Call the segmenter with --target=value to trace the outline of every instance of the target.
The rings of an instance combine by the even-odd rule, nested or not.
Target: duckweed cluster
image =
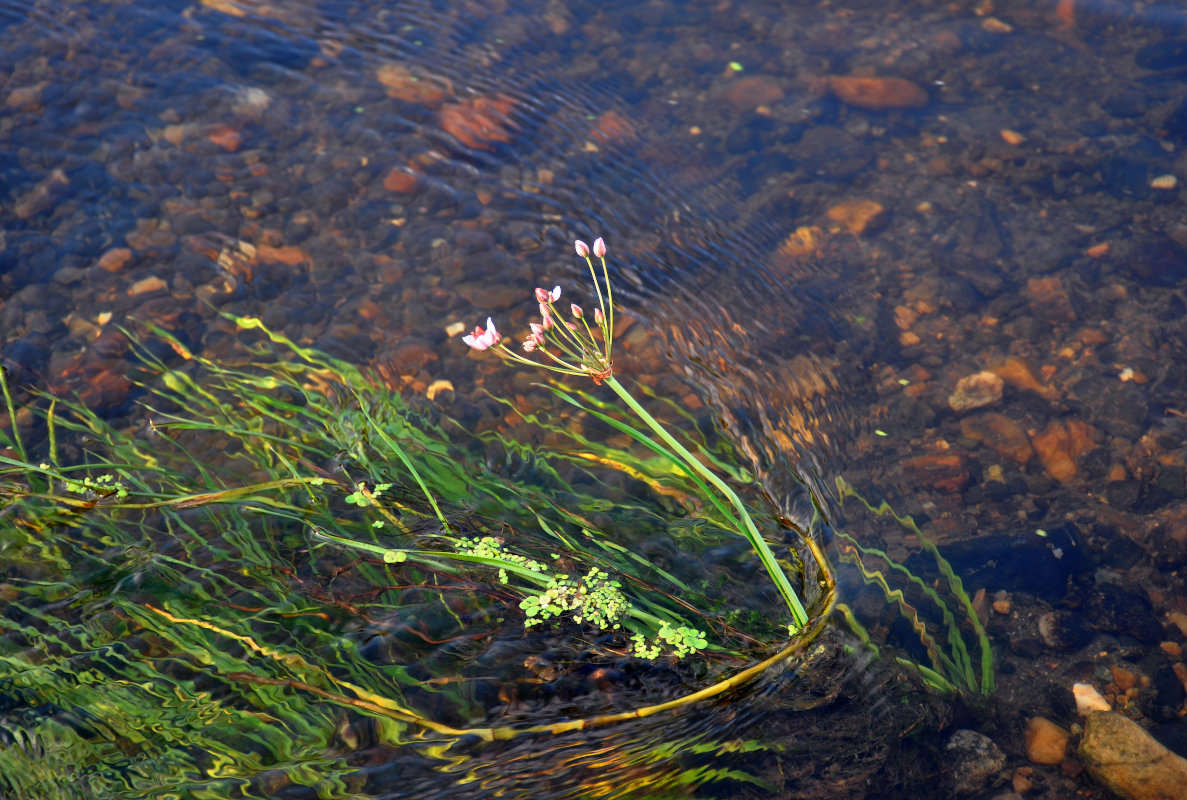
[[[521,566],[533,572],[545,573],[548,567],[538,561],[522,555],[507,551],[500,540],[492,536],[485,536],[458,540],[456,547],[458,552],[463,554],[505,561]],[[506,585],[508,581],[508,576],[505,569],[500,568],[498,572],[500,583]]]
[[[575,579],[567,575],[558,575],[552,578],[542,593],[526,597],[519,605],[526,615],[525,626],[530,627],[568,612],[578,624],[588,623],[604,630],[614,630],[620,627],[619,620],[629,607],[629,602],[621,590],[621,583],[611,579],[607,573],[593,566],[584,577]]]

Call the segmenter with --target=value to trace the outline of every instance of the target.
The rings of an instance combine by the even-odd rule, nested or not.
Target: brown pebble
[[[1032,763],[1053,765],[1065,760],[1070,733],[1044,717],[1037,716],[1030,719],[1024,734],[1027,756]]]
[[[1045,399],[1050,400],[1058,399],[1059,395],[1058,390],[1040,383],[1027,363],[1017,356],[1011,356],[1002,363],[991,367],[990,370],[1001,377],[1005,382],[1018,389],[1035,392]]]
[[[1011,611],[1012,606],[1010,600],[995,600],[992,605],[994,611],[999,614],[1004,615],[1008,615]]]
[[[1030,442],[1022,428],[1014,421],[999,413],[989,412],[965,418],[961,423],[961,432],[964,437],[979,442],[1002,456],[1020,464],[1027,464],[1034,455]]]
[[[996,403],[1001,399],[1004,386],[1004,380],[993,372],[982,371],[961,378],[957,383],[953,393],[948,399],[949,406],[953,411],[961,412],[986,406]]]
[[[781,99],[784,93],[776,78],[766,75],[758,75],[741,78],[733,81],[726,86],[721,95],[722,101],[738,113],[752,110],[760,106],[772,104]]]
[[[242,136],[238,131],[228,126],[218,126],[207,133],[207,138],[225,151],[233,153],[238,151],[242,144]]]
[[[114,273],[125,267],[131,260],[133,254],[130,248],[121,247],[109,250],[101,256],[98,262],[98,266],[107,271]]]
[[[1095,429],[1090,425],[1080,420],[1071,420],[1067,422],[1052,421],[1043,432],[1030,437],[1033,447],[1048,474],[1061,483],[1068,483],[1078,475],[1077,461],[1082,456],[1096,447],[1094,440]]]
[[[1026,141],[1026,137],[1016,131],[1009,129],[1001,129],[1000,134],[1001,138],[1008,144],[1012,146],[1018,146]]]
[[[419,184],[419,180],[417,176],[403,167],[393,167],[388,173],[384,179],[383,184],[385,190],[399,194],[410,194],[414,192]]]
[[[436,109],[446,97],[446,84],[426,75],[415,75],[406,67],[400,64],[388,64],[378,69],[376,79],[385,87],[388,97]]]
[[[164,280],[156,276],[149,276],[133,283],[128,290],[127,294],[134,297],[167,289],[167,285]]]
[[[1111,667],[1111,673],[1114,684],[1123,692],[1127,692],[1131,689],[1137,687],[1139,680],[1139,676],[1134,672],[1119,666],[1115,665]]]
[[[970,475],[964,456],[954,453],[926,454],[907,458],[901,463],[901,468],[916,485],[939,491],[954,493],[962,490],[969,483]]]
[[[6,98],[5,104],[10,109],[22,109],[35,108],[41,105],[42,95],[45,84],[40,83],[35,85],[20,87],[11,91]]]
[[[828,218],[852,235],[863,235],[882,215],[885,209],[880,203],[866,199],[859,199],[845,201],[828,209],[827,214]]]
[[[1177,659],[1182,656],[1182,648],[1178,643],[1170,641],[1165,641],[1160,643],[1160,649],[1170,657]]]
[[[1032,278],[1027,281],[1026,293],[1029,299],[1031,308],[1036,312],[1051,320],[1068,322],[1076,320],[1076,314],[1073,308],[1068,294],[1061,278],[1054,276],[1043,278]]]
[[[273,264],[277,263],[292,266],[311,262],[311,257],[299,247],[295,246],[272,247],[267,245],[258,245],[256,249],[256,254],[260,262],[267,264]]]
[[[912,82],[901,78],[889,78],[858,76],[831,76],[825,79],[827,86],[839,100],[849,105],[870,110],[883,110],[909,108],[921,108],[929,102],[929,95],[923,88]]]
[[[1186,691],[1187,689],[1187,665],[1181,662],[1177,662],[1172,665],[1172,670],[1183,686]]]
[[[1014,791],[1019,794],[1025,794],[1033,788],[1033,781],[1028,777],[1022,774],[1021,771],[1016,771],[1012,778],[1011,785]]]

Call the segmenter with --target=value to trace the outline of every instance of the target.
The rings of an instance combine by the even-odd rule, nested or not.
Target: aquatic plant
[[[592,329],[580,305],[571,304],[571,320],[566,320],[556,306],[562,293],[560,285],[551,290],[536,288],[535,296],[539,305],[540,321],[531,323],[530,331],[522,346],[524,352],[538,357],[521,355],[508,347],[490,317],[484,330],[481,326],[464,338],[466,344],[478,351],[490,350],[508,362],[533,366],[564,375],[588,377],[596,384],[608,386],[650,431],[651,435],[620,421],[581,406],[591,413],[629,435],[680,468],[697,483],[704,497],[716,506],[737,533],[749,542],[792,615],[788,628],[791,635],[808,623],[808,616],[800,597],[741,499],[731,487],[692,453],[668,429],[646,410],[614,375],[612,352],[614,340],[614,315],[613,292],[606,260],[607,247],[600,236],[591,247],[581,240],[575,241],[575,251],[587,264],[598,301]],[[591,257],[591,253],[601,264],[601,280]],[[563,398],[580,405],[562,392],[558,392]]]
[[[0,592],[7,604],[0,631],[0,793],[58,798],[58,786],[81,786],[91,797],[160,792],[196,797],[268,794],[286,783],[316,786],[325,794],[349,792],[358,779],[345,757],[368,737],[422,754],[429,774],[459,741],[496,741],[534,733],[554,736],[663,714],[730,691],[805,651],[827,622],[831,594],[821,593],[808,626],[784,646],[769,647],[787,637],[745,580],[704,555],[733,536],[727,504],[696,501],[706,481],[672,466],[671,452],[618,444],[529,410],[514,413],[572,444],[529,453],[498,429],[478,433],[429,406],[410,404],[365,372],[287,339],[251,318],[228,317],[249,349],[239,366],[207,360],[167,332],[148,325],[133,338],[159,337],[168,348],[138,347],[146,426],[114,426],[77,401],[34,396],[23,411],[6,391],[9,426],[0,430],[0,511],[7,524],[0,541]],[[549,721],[515,716],[490,725],[498,705],[480,688],[494,682],[510,694],[538,692],[539,680],[522,666],[559,647],[548,627],[563,633],[572,659],[704,657],[695,689],[610,713],[591,698],[587,713]],[[631,409],[554,383],[558,396],[621,432]],[[524,453],[532,465],[530,481],[516,470],[472,469],[493,453]],[[665,564],[643,555],[632,542],[648,536],[678,543],[681,559]],[[721,461],[708,442],[685,439],[684,448],[711,465]],[[480,653],[512,642],[519,659],[487,663]],[[700,783],[714,773],[692,771],[685,779]],[[179,355],[171,366],[154,354],[163,350]],[[755,608],[742,627],[738,606]]]
[[[877,587],[910,625],[924,648],[928,664],[897,656],[898,663],[919,673],[928,684],[938,691],[989,695],[995,687],[992,647],[985,629],[961,580],[930,538],[926,536],[911,517],[898,514],[885,500],[876,507],[841,477],[836,482],[841,501],[852,498],[866,511],[877,516],[888,516],[913,535],[914,540],[930,555],[939,573],[939,578],[931,584],[882,550],[863,544],[847,532],[837,532],[841,560],[855,565],[866,583]],[[838,603],[838,610],[865,646],[878,651],[867,630],[847,604]],[[929,611],[939,614],[939,632],[929,617]],[[957,606],[955,611],[943,595],[949,594]],[[966,627],[971,633],[972,642],[966,642]],[[974,650],[980,655],[976,661],[971,654]],[[928,610],[920,608],[926,602]]]

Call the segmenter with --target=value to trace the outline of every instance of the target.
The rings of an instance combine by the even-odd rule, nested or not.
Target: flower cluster
[[[486,328],[478,327],[470,334],[463,337],[465,344],[477,351],[493,349],[502,359],[538,366],[558,373],[587,376],[600,383],[613,375],[611,355],[614,324],[613,300],[606,261],[606,246],[602,238],[596,238],[592,248],[580,239],[575,242],[575,252],[587,262],[598,298],[598,307],[594,309],[591,325],[582,308],[575,303],[570,305],[568,319],[557,308],[562,291],[559,285],[550,290],[535,288],[535,298],[539,306],[540,320],[530,324],[530,332],[522,344],[523,353],[536,354],[532,357],[515,352],[505,344],[492,319],[488,318]],[[600,261],[602,278],[600,282],[591,255]]]

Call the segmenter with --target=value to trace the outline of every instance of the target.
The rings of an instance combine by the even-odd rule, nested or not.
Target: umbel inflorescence
[[[557,307],[562,291],[559,285],[550,290],[535,288],[535,298],[539,304],[540,320],[530,324],[530,332],[521,345],[526,356],[516,352],[505,344],[492,319],[488,317],[486,329],[479,327],[462,339],[469,346],[478,351],[492,350],[504,359],[541,367],[557,373],[589,376],[597,385],[613,375],[611,354],[613,341],[614,317],[612,291],[605,258],[606,245],[600,236],[594,242],[592,249],[582,240],[575,241],[575,251],[587,262],[598,298],[598,307],[594,309],[592,327],[582,308],[574,303],[569,306],[570,318],[566,319]],[[600,261],[603,281],[599,281],[590,252]]]

